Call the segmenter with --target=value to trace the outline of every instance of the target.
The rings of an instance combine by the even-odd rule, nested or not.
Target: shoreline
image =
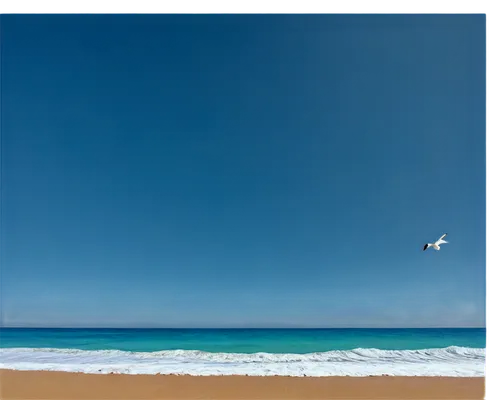
[[[441,399],[483,399],[485,394],[485,377],[412,377],[390,376],[356,377],[345,376],[323,377],[251,376],[230,375],[226,376],[152,375],[104,374],[89,374],[69,372],[4,370],[0,370],[0,397],[4,400],[11,399],[90,400],[173,399],[274,399]]]
[[[484,377],[485,361],[485,349],[452,346],[444,348],[434,348],[418,350],[385,350],[373,348],[358,348],[351,350],[335,350],[313,353],[223,353],[192,350],[167,350],[156,352],[139,352],[115,350],[88,350],[57,348],[0,348],[0,369],[25,370],[42,370],[79,373],[149,374],[154,375],[228,376],[232,375],[245,376],[330,377],[335,376],[368,377],[372,376],[431,377]]]

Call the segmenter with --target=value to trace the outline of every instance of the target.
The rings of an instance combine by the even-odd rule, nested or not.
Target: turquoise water
[[[0,329],[0,369],[61,371],[95,373],[212,375],[355,376],[385,375],[402,376],[484,376],[485,354],[485,329]]]
[[[117,350],[139,352],[153,352],[165,350],[197,350],[222,353],[291,353],[300,354],[338,350],[348,350],[360,348],[371,348],[385,350],[409,350],[443,348],[454,346],[472,348],[486,348],[486,332],[484,328],[454,329],[34,329],[2,328],[0,332],[0,348],[45,348],[91,350]]]

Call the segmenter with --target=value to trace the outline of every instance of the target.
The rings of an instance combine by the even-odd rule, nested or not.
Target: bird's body
[[[427,250],[427,248],[431,247],[438,251],[440,250],[440,245],[448,242],[442,239],[448,234],[446,233],[440,237],[435,243],[428,243],[424,245],[423,251]]]

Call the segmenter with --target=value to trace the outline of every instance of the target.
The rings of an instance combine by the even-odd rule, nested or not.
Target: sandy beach
[[[480,399],[484,398],[484,378],[411,377],[327,377],[321,378],[222,376],[199,377],[193,376],[154,375],[123,375],[115,374],[103,375],[57,372],[1,370],[0,375],[1,390],[0,396],[3,400],[12,399],[80,399],[211,399]]]

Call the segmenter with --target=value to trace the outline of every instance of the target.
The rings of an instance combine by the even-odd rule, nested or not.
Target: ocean
[[[94,373],[224,375],[344,376],[393,375],[406,376],[484,376],[486,333],[485,328],[407,329],[50,329],[0,328],[0,369],[68,371]]]

